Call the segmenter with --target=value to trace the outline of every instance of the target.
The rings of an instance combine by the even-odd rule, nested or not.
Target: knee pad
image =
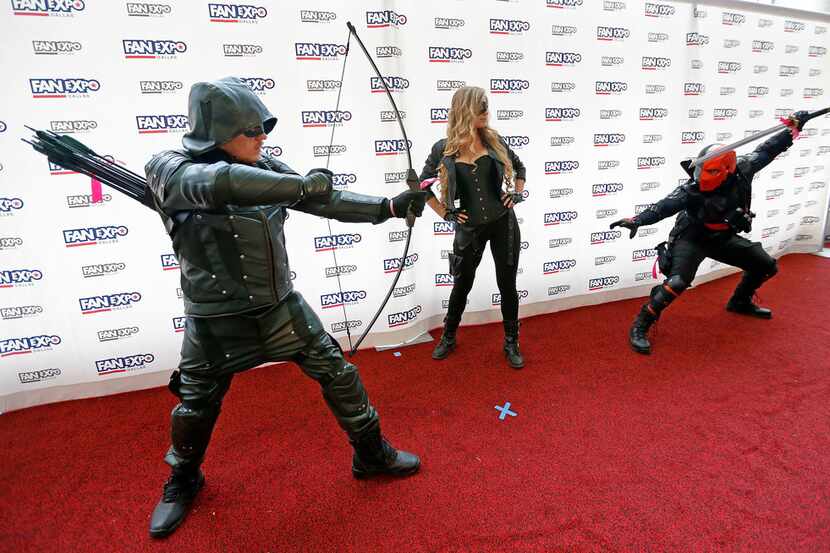
[[[647,307],[651,314],[657,318],[662,311],[690,286],[678,275],[673,275],[664,281],[662,285],[656,286],[652,289],[649,303]]]
[[[199,408],[179,404],[174,409],[171,415],[171,436],[172,446],[166,457],[166,461],[172,466],[180,466],[200,462],[206,450],[216,421],[219,413],[219,404],[213,404]]]
[[[325,385],[322,391],[324,398],[343,429],[351,435],[359,435],[377,421],[377,414],[369,402],[367,394],[355,366],[345,361],[333,374],[332,380]]]

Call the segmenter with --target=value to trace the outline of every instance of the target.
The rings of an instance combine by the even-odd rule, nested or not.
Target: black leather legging
[[[448,320],[459,322],[466,306],[467,297],[472,288],[477,268],[481,262],[485,247],[488,241],[495,264],[497,284],[501,294],[501,312],[504,320],[518,320],[518,295],[516,287],[516,279],[521,238],[518,225],[512,210],[497,220],[475,228],[475,236],[470,243],[462,247],[458,231],[454,240],[453,251],[454,260],[451,257],[451,272],[454,278],[454,285],[450,296],[447,315]],[[508,227],[511,216],[513,218],[514,228],[512,246],[508,240],[509,232]]]

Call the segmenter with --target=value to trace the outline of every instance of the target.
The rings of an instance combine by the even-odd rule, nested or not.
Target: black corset
[[[507,211],[500,199],[500,183],[495,182],[497,174],[493,159],[488,155],[483,155],[476,160],[475,165],[456,161],[457,189],[462,209],[466,210],[469,217],[466,224],[474,226],[489,223],[501,217]]]

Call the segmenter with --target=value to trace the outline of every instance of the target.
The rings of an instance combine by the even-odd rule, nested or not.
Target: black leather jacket
[[[447,197],[451,204],[458,198],[458,192],[456,184],[456,168],[454,156],[444,156],[444,151],[446,144],[446,139],[441,139],[434,144],[422,170],[420,177],[420,181],[437,176],[439,164],[443,164],[447,170]],[[524,165],[515,153],[506,143],[502,142],[506,149],[514,170],[514,178],[525,180],[526,170]],[[503,182],[505,169],[503,164],[492,149],[488,147],[488,154],[495,163],[497,171],[497,177],[491,184],[497,188],[496,195],[500,197],[499,191]]]
[[[706,234],[713,232],[735,232],[734,227],[727,230],[714,230],[706,225],[718,225],[730,220],[737,209],[742,209],[747,213],[751,205],[751,185],[754,175],[773,161],[776,156],[785,151],[793,144],[790,130],[785,130],[764,142],[749,154],[738,156],[736,173],[728,177],[726,181],[714,191],[706,193],[701,192],[697,183],[691,179],[679,186],[667,196],[635,217],[635,222],[640,225],[650,225],[679,212],[672,234],[676,236],[688,229]]]
[[[195,158],[183,151],[166,151],[154,156],[145,168],[149,187],[154,197],[156,208],[165,224],[181,268],[181,282],[187,315],[198,317],[219,316],[243,312],[279,303],[293,290],[283,228],[287,215],[286,208],[347,222],[382,222],[389,218],[388,200],[381,197],[361,195],[345,191],[333,191],[324,204],[316,198],[303,198],[301,185],[304,178],[280,161],[267,157],[260,160],[256,167],[234,163],[222,150],[214,150]]]

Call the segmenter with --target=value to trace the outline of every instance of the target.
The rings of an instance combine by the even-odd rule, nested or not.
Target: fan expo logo
[[[521,35],[530,30],[530,23],[526,21],[505,19],[491,19],[489,21],[489,30],[490,34],[501,35]]]
[[[398,76],[387,76],[382,79],[375,77],[370,77],[370,89],[371,93],[384,93],[388,86],[389,92],[399,92],[408,89],[410,85],[410,83],[408,79]]]
[[[208,7],[210,22],[221,23],[240,23],[253,24],[264,18],[268,15],[266,8],[260,6],[229,4],[219,4],[209,3]]]
[[[746,16],[742,14],[731,12],[722,12],[722,25],[736,26],[744,24],[746,21]]]
[[[597,40],[602,41],[622,41],[629,37],[631,33],[629,29],[620,27],[597,26]]]
[[[311,10],[300,10],[300,21],[304,23],[330,23],[337,19],[336,12]]]
[[[126,6],[127,14],[132,17],[162,17],[171,14],[172,10],[170,5],[164,4],[145,3],[127,2]]]
[[[333,61],[346,54],[347,50],[345,45],[330,43],[315,43],[299,42],[295,44],[295,56],[297,60],[306,61]]]
[[[263,52],[263,47],[257,44],[235,43],[226,43],[222,45],[223,53],[224,57],[255,57]]]
[[[383,268],[385,273],[390,273],[398,271],[401,266],[401,258],[397,257],[389,259],[383,259]],[[409,269],[417,263],[419,256],[416,252],[409,255],[404,259],[403,270]]]
[[[428,54],[429,62],[440,63],[462,63],[471,58],[472,56],[472,49],[443,46],[430,46],[428,49]]]
[[[72,17],[76,12],[85,11],[85,4],[83,0],[11,0],[11,4],[14,16],[47,16]]]
[[[694,144],[702,142],[705,138],[705,131],[681,131],[681,144]]]
[[[64,241],[67,248],[74,247],[114,243],[128,235],[129,231],[128,227],[121,225],[110,225],[108,226],[91,227],[72,229],[67,229],[62,231]]]
[[[91,120],[60,120],[56,121],[50,121],[50,129],[54,132],[64,134],[84,133],[96,129],[98,126],[98,122]]]
[[[25,306],[0,307],[0,317],[4,320],[14,320],[35,317],[43,313],[43,307],[39,305],[23,305]]]
[[[555,175],[571,173],[579,169],[579,161],[575,160],[558,160],[545,162],[544,168],[546,175]]]
[[[683,89],[686,96],[697,96],[705,94],[705,87],[703,83],[695,82],[686,82]]]
[[[23,238],[16,236],[5,236],[0,238],[0,251],[5,251],[19,248],[23,246]]]
[[[616,285],[620,282],[620,277],[617,275],[611,275],[613,276],[608,276],[593,278],[589,279],[588,286],[589,291],[593,291],[605,289],[610,288]]]
[[[544,262],[542,271],[544,275],[558,274],[559,273],[568,271],[576,266],[577,263],[575,259],[564,259],[552,261]]]
[[[314,111],[301,111],[301,120],[303,128],[329,127],[342,126],[344,122],[350,121],[353,114],[349,111],[318,110]]]
[[[354,290],[350,291],[347,291],[324,294],[320,296],[320,303],[322,308],[326,309],[342,307],[359,303],[367,298],[367,292],[364,290]]]
[[[648,17],[669,17],[674,15],[676,11],[676,7],[665,4],[659,4],[650,2],[646,2],[644,8],[644,15]]]
[[[410,323],[416,320],[423,308],[419,305],[418,305],[406,311],[388,314],[388,324],[389,328],[399,327]]]
[[[709,36],[696,32],[686,33],[686,42],[687,46],[703,46],[708,45],[710,41]]]
[[[406,24],[408,19],[406,15],[399,14],[391,10],[385,10],[381,11],[366,11],[366,20],[367,28],[397,28]]]
[[[18,373],[19,381],[23,384],[34,383],[55,378],[61,374],[61,370],[58,368],[45,368],[47,369],[42,369],[30,371],[26,371]]]
[[[339,89],[343,83],[339,80],[323,79],[311,79],[306,81],[307,91],[312,92],[321,92],[335,90]]]
[[[430,108],[430,119],[431,123],[447,123],[449,110],[448,108]]]
[[[80,51],[82,48],[81,42],[71,41],[56,41],[34,40],[32,42],[34,55],[70,55]]]
[[[33,336],[23,337],[0,340],[0,357],[5,357],[24,354],[28,354],[50,350],[62,342],[61,336],[55,335],[35,335]]]
[[[362,235],[357,233],[352,234],[343,234],[319,236],[314,237],[314,246],[316,252],[332,251],[347,248],[352,248],[355,244],[359,244],[362,240]]]
[[[90,95],[99,91],[101,87],[100,83],[97,79],[77,78],[29,78],[31,92],[33,98],[76,98],[89,97]]]
[[[529,145],[531,139],[527,136],[519,135],[510,135],[502,137],[510,148],[515,149],[521,149]]]
[[[103,376],[137,370],[145,368],[155,360],[153,353],[142,353],[133,355],[97,360],[95,362],[96,369],[99,376]]]
[[[122,262],[116,262],[112,263],[103,263],[81,266],[82,278],[91,278],[109,275],[113,275],[121,272],[126,269],[126,264]]]
[[[620,182],[613,182],[609,183],[600,183],[592,185],[592,197],[602,197],[610,195],[616,194],[624,190],[624,184]]]
[[[172,114],[168,115],[137,115],[136,118],[137,129],[139,134],[152,134],[178,132],[185,132],[188,128],[188,119],[187,115],[179,114]]]
[[[595,81],[595,93],[598,95],[615,95],[628,91],[628,83],[620,81]]]
[[[169,81],[143,80],[138,82],[141,94],[167,94],[174,93],[183,89],[184,86],[182,81]]]
[[[182,41],[168,40],[128,39],[123,39],[122,43],[125,59],[175,59],[177,56],[186,52],[188,48],[186,43]]]
[[[626,141],[626,135],[622,133],[599,133],[594,135],[593,143],[595,147],[604,147],[621,144]]]
[[[102,330],[97,332],[97,335],[99,342],[115,341],[137,335],[139,332],[139,327],[134,326]]]
[[[439,221],[441,222],[433,222],[433,234],[437,236],[452,236],[455,232],[455,222]]]
[[[529,80],[517,79],[495,78],[490,78],[490,90],[491,94],[512,94],[521,93],[529,89],[530,85]]]
[[[545,109],[545,122],[558,122],[575,120],[580,117],[582,111],[578,108],[570,107],[549,107]]]
[[[563,9],[574,9],[582,6],[585,0],[546,0],[546,5],[548,8]]]
[[[356,174],[352,173],[340,173],[332,175],[332,186],[336,189],[340,190],[347,189],[349,185],[357,182],[357,178]]]
[[[0,289],[5,288],[18,288],[32,286],[35,282],[40,281],[43,277],[42,271],[35,269],[12,269],[10,270],[0,270]]]
[[[714,108],[713,113],[713,120],[727,120],[734,119],[737,115],[738,112],[736,108]]]
[[[86,297],[79,298],[79,303],[82,315],[93,314],[130,308],[142,300],[142,295],[138,292],[125,292],[111,294]]]
[[[551,226],[575,222],[574,221],[578,218],[578,212],[570,210],[570,211],[549,212],[544,214],[544,226]]]
[[[639,119],[642,121],[660,120],[665,119],[668,115],[668,109],[660,107],[641,107],[639,110]]]
[[[642,56],[641,65],[642,70],[646,70],[651,71],[668,69],[671,65],[671,59],[666,57]]]
[[[7,215],[11,215],[23,208],[24,204],[23,200],[19,198],[14,197],[10,198],[6,197],[0,197],[0,217]]]
[[[160,254],[160,261],[161,267],[163,271],[176,270],[180,269],[180,265],[178,260],[175,254]]]
[[[741,70],[742,66],[741,62],[723,61],[718,61],[718,74],[733,74],[738,72]]]
[[[388,139],[384,140],[375,140],[374,142],[375,156],[388,156],[405,154],[412,145],[411,141],[406,141],[403,139]]]
[[[637,169],[649,169],[664,166],[666,163],[666,158],[661,156],[645,156],[637,158]]]
[[[570,67],[574,66],[582,61],[582,56],[580,53],[559,51],[547,51],[545,59],[546,66],[555,67]]]

